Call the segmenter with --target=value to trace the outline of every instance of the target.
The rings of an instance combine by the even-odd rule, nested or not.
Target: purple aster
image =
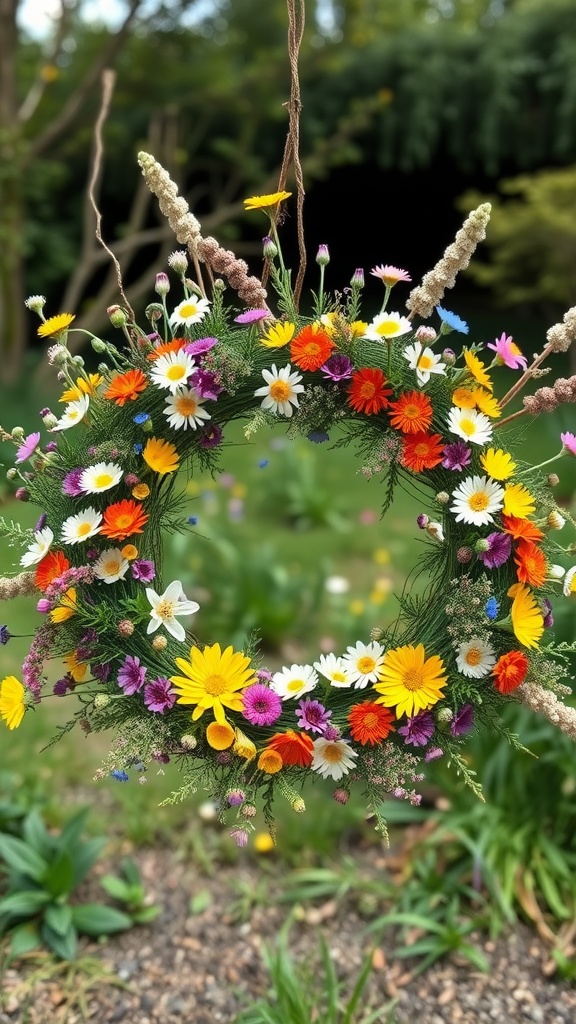
[[[341,739],[341,732],[339,728],[334,725],[328,724],[325,729],[324,734],[324,738],[330,741],[335,741]]]
[[[34,528],[34,532],[38,532],[43,529],[46,524],[47,518],[46,513],[42,513],[37,522]]]
[[[234,318],[234,322],[241,324],[251,324],[256,323],[266,318],[268,318],[272,315],[268,309],[257,308],[259,309],[248,309]]]
[[[489,549],[478,554],[485,567],[492,569],[499,568],[507,562],[511,554],[512,546],[512,540],[511,535],[495,532],[488,535],[486,539],[489,545]]]
[[[201,338],[189,343],[184,346],[184,351],[191,355],[199,355],[209,351],[218,344],[218,338],[207,337],[205,338]]]
[[[74,686],[74,681],[71,676],[68,674],[55,682],[53,686],[53,694],[59,696],[64,696],[69,690],[73,690]]]
[[[261,726],[270,726],[279,719],[282,709],[282,702],[280,696],[266,686],[260,683],[255,683],[243,690],[243,715],[251,724]]]
[[[62,484],[62,492],[66,495],[74,497],[80,496],[84,493],[80,486],[80,480],[84,469],[81,467],[77,467],[68,472],[64,478]]]
[[[398,729],[398,734],[403,736],[405,744],[417,747],[426,745],[432,736],[435,730],[435,723],[431,713],[428,711],[424,711],[411,718],[408,718],[406,724]]]
[[[45,446],[45,451],[48,453],[55,452],[57,449],[57,442],[53,441],[49,441]]]
[[[146,685],[144,689],[144,702],[148,710],[162,714],[167,710],[173,707],[176,700],[176,692],[172,689],[170,680],[164,677],[159,677]]]
[[[156,574],[155,571],[155,566],[154,561],[142,559],[136,559],[131,566],[132,578],[140,582],[148,583],[154,580]]]
[[[332,711],[327,711],[325,707],[318,701],[313,699],[303,699],[297,707],[296,710],[297,723],[300,729],[315,733],[324,734],[328,721],[332,714]]]
[[[8,629],[7,625],[0,625],[0,645],[5,646],[8,642],[8,640],[12,637]]]
[[[444,457],[442,463],[443,468],[460,472],[471,463],[471,450],[462,440],[451,444],[445,445],[443,449],[443,453]]]
[[[117,681],[119,686],[123,689],[125,695],[131,695],[140,690],[144,684],[147,668],[142,666],[138,657],[128,655],[118,673]]]
[[[541,598],[540,604],[544,617],[543,624],[544,628],[549,628],[553,626],[554,622],[552,611],[552,605],[548,598]]]
[[[470,731],[474,724],[474,707],[469,703],[462,706],[456,713],[450,723],[450,729],[451,733],[455,738]]]
[[[28,435],[18,447],[15,462],[18,464],[23,462],[30,458],[36,449],[40,441],[40,432],[35,432]]]
[[[223,433],[221,428],[217,424],[213,423],[200,435],[198,442],[199,446],[205,449],[210,449],[218,447],[222,440]]]
[[[212,372],[208,370],[196,369],[189,379],[189,383],[202,399],[215,400],[221,394],[224,389],[217,383],[216,375]]]
[[[352,375],[352,363],[349,357],[343,354],[333,354],[321,368],[321,372],[329,379],[336,382],[350,378]]]

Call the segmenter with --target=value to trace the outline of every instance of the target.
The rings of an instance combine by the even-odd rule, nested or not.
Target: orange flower
[[[283,733],[277,733],[272,737],[267,746],[268,751],[273,751],[280,755],[283,765],[296,765],[300,767],[309,767],[312,762],[314,746],[311,738],[305,733],[289,729]]]
[[[138,555],[138,548],[131,544],[127,544],[121,549],[121,553],[123,557],[129,561],[136,559]]]
[[[523,539],[518,544],[516,548],[515,561],[517,568],[517,577],[520,582],[527,583],[534,587],[540,587],[545,582],[547,567],[546,557],[540,548],[530,540]]]
[[[369,415],[377,413],[388,406],[388,397],[393,391],[385,386],[387,382],[383,372],[377,368],[362,368],[353,374],[349,390],[348,404],[357,412],[363,412]]]
[[[123,540],[135,533],[143,533],[143,528],[149,517],[144,513],[141,505],[134,501],[125,499],[108,506],[103,515],[103,525],[101,529],[102,535],[117,540]]]
[[[433,410],[429,397],[421,392],[411,391],[401,395],[397,401],[390,403],[390,408],[393,412],[390,418],[390,425],[406,434],[413,434],[425,432],[431,424],[433,416]]]
[[[113,399],[118,406],[122,407],[129,400],[135,400],[139,393],[143,392],[148,384],[148,380],[144,373],[139,369],[133,369],[123,374],[115,376],[111,381],[107,389],[104,393],[105,398]]]
[[[257,766],[259,769],[267,774],[274,774],[281,770],[283,763],[281,755],[277,751],[266,748],[260,755],[258,759]]]
[[[499,691],[503,694],[508,694],[518,687],[525,679],[529,665],[529,659],[524,653],[516,651],[511,651],[500,657],[491,673],[494,677],[494,684]]]
[[[418,433],[412,436],[403,438],[403,449],[401,459],[403,465],[408,469],[414,472],[421,472],[427,469],[432,469],[442,461],[443,455],[443,438],[437,434]]]
[[[525,540],[537,543],[542,540],[544,536],[543,532],[538,529],[534,523],[527,519],[521,519],[517,517],[503,514],[502,519],[503,529],[505,533],[509,534],[516,540]]]
[[[303,328],[291,342],[290,353],[291,361],[301,369],[309,371],[318,370],[324,364],[331,354],[335,345],[325,330],[315,323]]]
[[[59,577],[70,568],[70,562],[62,551],[51,551],[37,564],[35,575],[35,586],[39,589],[44,592],[53,581]]]
[[[373,745],[387,737],[390,731],[396,731],[392,725],[395,716],[390,709],[371,701],[366,701],[361,703],[353,705],[348,716],[351,728],[351,734],[353,739],[363,745],[369,744]]]
[[[226,722],[221,723],[214,721],[208,725],[206,732],[206,739],[210,747],[216,750],[224,750],[229,748],[233,743],[235,739],[235,733],[233,728]]]
[[[162,355],[179,351],[189,342],[186,339],[176,338],[169,342],[163,343],[155,347],[153,351],[147,355],[147,360],[154,361]]]

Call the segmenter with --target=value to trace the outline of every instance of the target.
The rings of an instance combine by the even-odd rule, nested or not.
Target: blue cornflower
[[[190,515],[192,516],[189,516],[187,521],[189,525],[195,526],[198,522],[198,517],[194,515]]]
[[[137,454],[141,454],[143,450],[143,445],[140,443],[135,443],[133,447],[135,453]]]
[[[133,422],[139,425],[143,424],[150,419],[150,415],[145,412],[139,412],[133,416]]]
[[[112,778],[119,782],[125,782],[129,781],[129,775],[125,771],[121,770],[114,770],[110,773]]]
[[[443,328],[448,328],[448,330],[454,330],[464,334],[469,334],[469,325],[455,313],[445,309],[437,305],[436,310],[442,322]]]
[[[485,605],[485,613],[488,619],[491,621],[495,620],[498,614],[499,610],[499,603],[495,597],[490,597],[487,601]]]
[[[269,460],[267,459],[262,459],[258,461],[258,466],[261,470],[262,469],[266,468],[269,464]]]
[[[6,625],[0,625],[0,645],[6,645],[11,637],[11,635]]]

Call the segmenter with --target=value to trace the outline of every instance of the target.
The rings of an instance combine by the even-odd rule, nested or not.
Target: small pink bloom
[[[411,278],[408,273],[404,270],[391,265],[381,265],[375,267],[370,271],[371,275],[380,278],[386,286],[391,287],[399,282],[410,282]]]
[[[565,432],[560,435],[563,446],[563,450],[568,454],[572,455],[576,457],[576,435],[569,432]]]
[[[505,365],[512,369],[517,369],[521,367],[525,371],[527,367],[527,361],[516,344],[514,342],[511,336],[508,336],[503,332],[500,338],[495,339],[495,343],[486,345],[488,348],[496,352],[496,365]]]
[[[17,449],[17,453],[15,461],[18,464],[28,459],[35,451],[40,441],[40,432],[35,432],[28,435]]]

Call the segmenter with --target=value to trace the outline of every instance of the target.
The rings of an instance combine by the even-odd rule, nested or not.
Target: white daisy
[[[299,383],[302,379],[302,375],[295,371],[291,373],[291,364],[289,363],[278,371],[274,363],[270,370],[262,369],[262,375],[267,384],[254,392],[256,397],[264,397],[260,407],[265,410],[270,410],[278,414],[291,417],[293,413],[293,406],[298,407],[298,400],[297,395],[305,390],[304,386]]]
[[[210,301],[205,298],[201,298],[193,295],[181,302],[176,308],[170,317],[169,322],[171,326],[180,325],[188,326],[202,321],[206,315],[210,307]]]
[[[90,400],[88,395],[82,395],[81,397],[66,404],[63,414],[50,432],[54,432],[68,429],[74,426],[82,420],[88,411]]]
[[[88,507],[82,511],[67,518],[62,525],[61,540],[63,543],[70,544],[80,543],[100,532],[102,517],[101,513],[96,511],[93,507]]]
[[[551,580],[558,581],[564,578],[566,571],[561,565],[557,564],[547,564],[547,579]]]
[[[325,778],[329,777],[337,781],[354,767],[354,760],[359,755],[345,740],[328,740],[324,738],[320,738],[314,741],[314,752],[311,766],[312,770],[317,772]]]
[[[176,352],[170,352],[160,356],[156,359],[150,375],[154,384],[161,389],[168,389],[174,394],[180,386],[184,386],[194,370],[195,366],[193,357],[182,349]]]
[[[563,595],[567,597],[576,595],[576,566],[569,568],[564,576],[563,587]]]
[[[49,550],[54,539],[54,534],[50,528],[47,527],[34,533],[34,541],[20,559],[20,563],[24,568],[39,563]]]
[[[124,578],[129,567],[129,562],[122,554],[121,550],[117,548],[110,548],[103,551],[93,565],[93,571],[96,578],[104,581],[105,583],[110,584]]]
[[[364,339],[378,341],[386,341],[402,335],[409,332],[413,329],[410,322],[407,318],[402,316],[397,312],[383,312],[374,317],[373,321],[369,324],[363,336]]]
[[[337,687],[347,687],[351,685],[352,679],[344,663],[343,658],[335,656],[333,653],[326,655],[321,655],[319,661],[314,663],[314,668],[323,676],[330,681],[331,685]]]
[[[450,507],[450,511],[456,514],[456,521],[478,526],[486,525],[493,522],[493,514],[503,507],[504,489],[497,483],[486,476],[467,477],[452,493],[454,504]]]
[[[416,375],[417,379],[420,384],[425,384],[429,381],[431,374],[445,374],[446,366],[441,360],[441,356],[434,353],[430,347],[424,347],[418,340],[404,349],[403,354],[404,358],[408,360],[410,368],[416,371]]]
[[[156,591],[147,587],[145,593],[152,607],[150,614],[151,619],[147,628],[147,634],[154,632],[162,625],[176,640],[183,641],[185,637],[184,627],[177,621],[176,616],[187,616],[193,614],[199,610],[199,604],[186,598],[180,580],[171,582],[162,595],[158,595]]]
[[[448,427],[450,432],[471,443],[483,445],[491,440],[493,432],[492,424],[487,416],[473,409],[465,409],[454,407],[450,410],[448,418]]]
[[[355,646],[349,646],[343,658],[345,669],[356,688],[365,688],[369,682],[378,682],[378,670],[384,659],[384,647],[375,640],[367,645],[359,640]]]
[[[185,387],[178,387],[168,400],[163,410],[168,419],[168,423],[175,429],[182,429],[186,430],[189,426],[194,429],[205,421],[211,419],[210,415],[203,406],[201,398],[193,388]]]
[[[489,674],[497,661],[492,646],[481,638],[474,637],[460,644],[456,660],[458,671],[469,678],[481,678]]]
[[[78,486],[85,492],[90,494],[103,492],[118,484],[122,478],[123,472],[122,468],[116,464],[111,462],[109,463],[101,462],[85,469],[80,477]]]
[[[318,677],[312,666],[293,664],[290,668],[284,667],[274,674],[270,683],[270,688],[284,700],[298,697],[316,688]]]

